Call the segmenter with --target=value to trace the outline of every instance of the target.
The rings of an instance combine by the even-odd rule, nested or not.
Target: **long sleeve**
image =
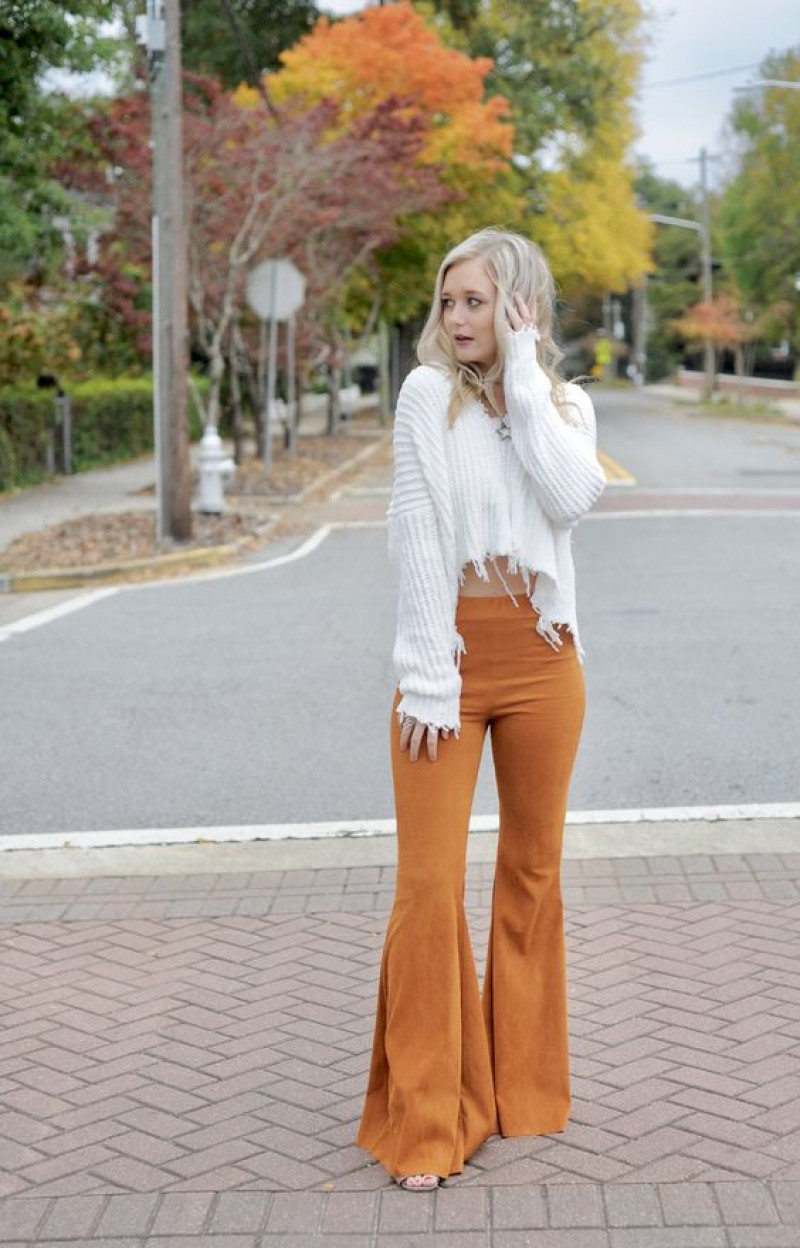
[[[455,593],[449,579],[441,546],[435,507],[423,474],[417,441],[426,423],[436,419],[436,405],[442,402],[441,385],[423,368],[417,368],[406,378],[397,400],[393,434],[394,466],[392,495],[387,515],[389,556],[399,567],[399,585],[396,638],[392,656],[401,697],[396,711],[400,724],[409,715],[424,723],[460,732],[459,705],[462,678],[456,664]]]
[[[542,507],[551,520],[564,527],[572,527],[591,508],[605,488],[606,478],[596,454],[596,420],[591,399],[577,386],[570,388],[582,423],[581,427],[567,424],[552,401],[550,380],[537,361],[535,344],[539,334],[531,326],[507,334],[504,389],[513,446],[531,479]]]

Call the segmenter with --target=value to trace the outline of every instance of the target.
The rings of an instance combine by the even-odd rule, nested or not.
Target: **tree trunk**
[[[237,343],[238,336],[235,319],[231,324],[229,339],[229,354],[228,365],[230,377],[233,418],[232,430],[234,447],[234,462],[238,465],[242,463],[243,439],[243,426]]]
[[[246,344],[237,322],[236,333],[237,354],[242,366],[247,392],[248,400],[253,418],[254,441],[256,445],[256,452],[261,458],[261,448],[259,440],[260,422],[261,395]]]
[[[210,362],[210,384],[207,403],[207,413],[208,423],[218,429],[220,413],[220,391],[225,369],[225,360],[219,340],[215,337],[212,343]]]
[[[331,366],[329,374],[329,396],[327,433],[334,436],[340,432],[341,410],[340,395],[342,372],[340,364]]]

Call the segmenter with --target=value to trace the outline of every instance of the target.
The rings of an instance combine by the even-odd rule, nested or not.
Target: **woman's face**
[[[495,359],[497,348],[494,324],[496,289],[488,274],[483,260],[476,258],[457,262],[448,269],[442,289],[442,323],[445,332],[451,340],[458,360],[488,368]]]

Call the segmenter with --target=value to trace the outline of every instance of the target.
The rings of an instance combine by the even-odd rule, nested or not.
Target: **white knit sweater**
[[[536,359],[537,330],[529,327],[508,334],[504,384],[507,415],[502,425],[475,400],[461,408],[451,431],[446,417],[452,384],[443,366],[419,365],[406,377],[397,400],[393,434],[394,462],[393,489],[387,515],[389,556],[399,569],[397,628],[392,660],[401,696],[396,712],[401,725],[408,716],[435,727],[448,727],[460,736],[460,656],[467,648],[455,625],[458,592],[467,562],[486,580],[485,559],[505,555],[509,573],[521,572],[529,604],[536,613],[535,629],[557,650],[564,642],[553,624],[565,623],[574,637],[579,662],[586,658],[578,633],[571,531],[605,489],[605,475],[596,455],[596,423],[592,401],[581,387],[568,382],[565,394],[581,426],[567,424],[551,400],[551,384]],[[530,573],[537,573],[534,589],[530,593]]]

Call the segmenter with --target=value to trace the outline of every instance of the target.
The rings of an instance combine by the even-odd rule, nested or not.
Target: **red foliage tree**
[[[341,130],[338,104],[325,100],[301,110],[288,110],[278,119],[265,110],[242,107],[214,81],[186,75],[184,109],[184,166],[191,329],[194,346],[207,357],[211,379],[207,416],[216,424],[228,339],[241,313],[247,272],[264,257],[291,257],[307,278],[307,298],[298,345],[308,351],[325,339],[325,323],[350,274],[378,249],[397,240],[400,217],[434,208],[455,194],[444,185],[436,166],[422,166],[417,159],[429,124],[397,98],[385,100]],[[108,168],[113,169],[114,229],[104,237],[102,262],[109,300],[135,334],[149,328],[149,314],[136,290],[135,273],[148,271],[150,252],[151,175],[149,100],[144,90],[117,100],[90,122],[96,157],[72,166],[70,180],[99,193]]]

